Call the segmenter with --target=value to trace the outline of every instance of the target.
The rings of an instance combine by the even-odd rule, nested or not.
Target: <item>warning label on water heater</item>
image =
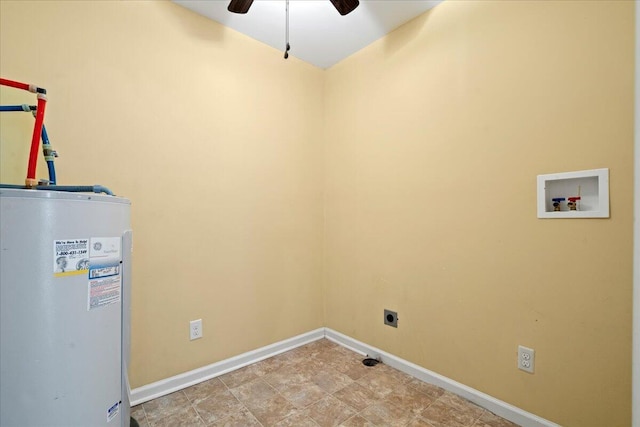
[[[61,240],[54,240],[53,247],[53,271],[55,277],[61,277],[82,274],[86,274],[89,267],[89,239],[65,239]]]
[[[101,307],[119,302],[121,293],[121,239],[118,237],[112,238],[90,238],[88,297],[87,302],[89,311]]]
[[[116,417],[119,412],[120,404],[120,402],[116,402],[115,404],[110,407],[107,411],[107,422],[109,422],[114,418]]]

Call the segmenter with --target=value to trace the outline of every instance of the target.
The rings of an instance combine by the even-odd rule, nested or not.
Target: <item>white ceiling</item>
[[[290,0],[289,11],[289,25],[290,55],[324,69],[328,68],[443,1],[439,0],[360,0],[360,6],[346,16],[340,16],[329,0]],[[285,46],[285,27],[286,17],[284,0],[255,0],[248,13],[243,15],[227,12],[228,0],[172,0],[178,4],[284,52]]]

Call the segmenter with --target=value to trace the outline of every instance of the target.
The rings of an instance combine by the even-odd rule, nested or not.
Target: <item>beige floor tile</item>
[[[334,362],[339,361],[349,360],[349,356],[335,348],[330,348],[317,354],[315,357],[318,361],[319,360],[330,363]]]
[[[227,387],[217,378],[209,380],[184,389],[185,394],[191,403],[193,404],[206,398],[218,394],[227,390]]]
[[[179,391],[150,401],[143,404],[143,406],[148,422],[153,425],[154,422],[172,415],[180,413],[185,414],[191,407],[190,403],[183,391]]]
[[[385,399],[385,400],[390,402],[401,408],[418,415],[428,408],[436,399],[420,392],[415,389],[411,388],[404,384],[403,384],[394,389]]]
[[[453,408],[459,413],[464,415],[465,420],[468,418],[475,420],[482,416],[485,411],[484,409],[463,398],[450,392],[446,392],[437,400],[450,406]]]
[[[444,403],[438,400],[421,413],[420,417],[422,418],[435,427],[460,427],[471,426],[475,422],[476,418],[470,417],[469,415],[459,411]]]
[[[187,412],[181,413],[175,413],[159,420],[151,423],[151,427],[203,427],[206,425],[204,423],[193,408],[189,408]]]
[[[144,411],[142,404],[134,406],[133,405],[130,409],[130,412],[131,416],[139,416],[142,418],[145,416]]]
[[[350,377],[331,368],[321,371],[311,377],[312,381],[325,391],[331,394],[336,392],[353,383],[353,381]]]
[[[216,395],[208,397],[194,404],[193,406],[205,423],[209,424],[224,418],[230,414],[241,411],[244,407],[229,390]]]
[[[314,362],[311,359],[310,361],[298,362],[295,363],[291,362],[284,364],[283,366],[268,375],[277,374],[288,374],[290,375],[297,374],[312,370],[313,369],[317,369],[310,365]]]
[[[243,407],[239,412],[235,412],[221,419],[217,420],[207,426],[218,427],[260,427],[262,426],[258,420],[253,416],[249,410]]]
[[[233,395],[240,401],[244,403],[248,401],[264,400],[274,396],[278,393],[273,388],[260,378],[250,381],[230,390]]]
[[[312,342],[304,346],[305,350],[315,352],[319,352],[332,349],[338,347],[338,344],[325,338],[323,338]]]
[[[411,387],[435,399],[439,398],[443,393],[444,395],[445,390],[439,387],[422,381],[418,379],[413,379],[406,383],[406,384]]]
[[[362,361],[364,358],[358,355],[358,357],[340,364],[336,364],[335,367],[339,372],[343,373],[348,376],[353,380],[358,380],[366,375],[370,374],[377,371],[376,367],[368,367],[363,364]]]
[[[247,407],[251,412],[265,427],[274,425],[278,422],[297,413],[298,411],[294,405],[280,395],[277,395],[269,399],[251,402],[247,402]]]
[[[377,398],[382,399],[386,398],[393,390],[401,386],[401,383],[395,378],[385,373],[373,372],[361,378],[357,382],[374,393]]]
[[[295,365],[292,369],[295,369],[296,372],[301,373],[306,375],[310,378],[320,373],[326,372],[327,373],[337,371],[334,367],[325,361],[315,358],[311,358]]]
[[[487,410],[484,410],[484,413],[480,417],[474,426],[483,427],[518,427],[518,425],[514,423],[500,417],[494,414]]]
[[[331,350],[330,357],[325,357],[324,360],[328,363],[336,364],[353,363],[358,363],[362,364],[362,361],[365,357],[359,354],[346,349],[342,347],[336,347]]]
[[[301,362],[309,358],[309,353],[303,349],[305,347],[299,347],[281,354],[277,356],[283,360],[283,361],[290,365],[296,364]]]
[[[275,424],[275,427],[318,427],[317,423],[307,416],[299,413],[291,416],[283,420],[282,420]]]
[[[332,395],[342,401],[342,402],[359,411],[364,410],[365,408],[374,404],[379,400],[373,392],[356,382],[354,382]]]
[[[387,401],[382,401],[368,407],[359,414],[361,416],[377,425],[392,427],[399,427],[404,426],[410,422],[415,416],[411,412],[400,408]]]
[[[384,373],[404,384],[409,382],[415,378],[385,364],[382,363],[375,366],[382,373]]]
[[[247,382],[254,380],[258,377],[253,370],[251,366],[248,366],[228,373],[218,377],[228,388],[234,388]]]
[[[337,426],[351,417],[356,414],[356,411],[332,396],[329,396],[306,408],[303,413],[311,418],[322,427],[330,427]]]
[[[151,426],[145,417],[142,422],[140,419],[139,421],[136,417],[136,421],[138,422],[138,426],[141,427],[151,427]]]
[[[147,424],[146,416],[142,405],[136,405],[138,406],[131,407],[130,414],[130,416],[136,420],[138,422],[140,426]]]
[[[434,427],[434,426],[423,419],[419,417],[418,417],[414,419],[406,426],[409,427]]]
[[[362,417],[358,415],[357,415],[348,419],[338,426],[341,427],[376,427],[376,425]]]
[[[256,363],[252,365],[252,371],[259,377],[269,374],[278,370],[283,367],[290,362],[282,356],[278,355],[264,360]]]
[[[340,352],[351,357],[359,358],[360,359],[364,359],[365,357],[360,354],[353,351],[347,348],[342,346],[343,345],[336,344],[334,348],[335,349]]]
[[[294,369],[292,370],[288,369],[282,369],[262,377],[264,381],[273,387],[277,392],[297,384],[301,384],[309,382],[311,379],[310,374],[298,372]]]
[[[313,382],[305,382],[307,383],[293,384],[281,390],[281,394],[289,401],[298,408],[304,408],[326,397],[327,393]]]

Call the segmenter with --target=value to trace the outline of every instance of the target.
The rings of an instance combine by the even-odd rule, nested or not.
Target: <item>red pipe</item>
[[[36,114],[36,119],[33,132],[28,165],[27,176],[25,181],[26,187],[33,187],[39,185],[36,176],[37,161],[40,139],[43,126],[44,116],[46,104],[46,90],[39,88],[36,86],[7,79],[0,78],[0,85],[2,85],[37,93],[38,100]]]
[[[30,187],[38,185],[38,182],[36,178],[36,171],[39,148],[39,144],[43,125],[46,102],[46,95],[39,93],[36,114],[35,122],[31,146],[26,181],[26,186]]]
[[[8,86],[33,92],[34,91],[30,89],[30,85],[28,84],[0,78],[0,85]]]

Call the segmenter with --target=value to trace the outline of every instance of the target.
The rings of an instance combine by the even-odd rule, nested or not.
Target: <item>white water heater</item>
[[[130,202],[123,198],[93,194],[42,190],[0,189],[0,427],[56,426],[67,427],[119,426],[128,427],[130,410],[128,381],[131,265]]]

